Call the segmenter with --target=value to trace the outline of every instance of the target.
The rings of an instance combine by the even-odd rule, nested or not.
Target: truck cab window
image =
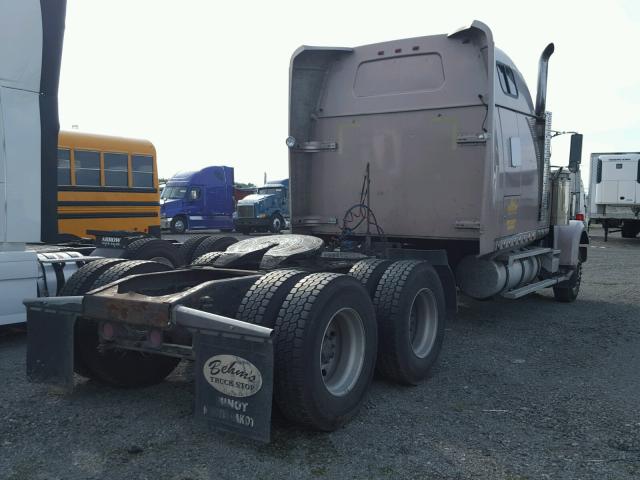
[[[132,173],[132,186],[140,188],[154,188],[153,171],[153,157],[145,155],[131,155]]]
[[[57,173],[57,177],[58,185],[66,186],[71,184],[70,156],[70,150],[68,149],[58,148]]]
[[[169,199],[173,200],[178,199],[183,199],[185,196],[187,191],[187,187],[165,187],[161,195],[161,199]]]
[[[515,98],[519,97],[518,96],[518,91],[514,73],[512,69],[508,66],[501,63],[497,63],[497,69],[499,81],[502,89],[504,93]]]
[[[98,151],[75,150],[74,153],[75,179],[76,186],[100,186],[100,155]]]
[[[267,188],[259,188],[258,191],[259,194],[277,194],[283,191],[282,190],[281,188],[277,188],[269,187]]]
[[[189,193],[189,200],[194,201],[200,198],[200,192],[201,192],[200,188],[192,188]]]

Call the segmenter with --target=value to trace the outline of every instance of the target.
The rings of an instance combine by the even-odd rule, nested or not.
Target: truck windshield
[[[161,195],[161,199],[183,199],[187,191],[187,187],[165,187]]]
[[[263,188],[259,188],[258,191],[259,194],[268,194],[266,195],[280,193],[282,192],[282,188],[268,187],[269,188],[265,187]]]

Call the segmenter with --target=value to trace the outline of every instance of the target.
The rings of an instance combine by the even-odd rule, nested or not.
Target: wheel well
[[[173,221],[175,221],[175,219],[182,218],[184,221],[186,226],[188,226],[189,221],[187,215],[183,213],[179,213],[181,214],[176,215],[173,217]]]

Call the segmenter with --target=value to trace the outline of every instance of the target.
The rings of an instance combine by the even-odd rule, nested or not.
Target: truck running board
[[[520,288],[503,293],[502,297],[509,299],[517,299],[542,289],[550,287],[557,284],[570,278],[570,274],[554,278],[547,279],[537,282],[526,285]]]

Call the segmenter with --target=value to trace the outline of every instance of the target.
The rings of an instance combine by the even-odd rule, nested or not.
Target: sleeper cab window
[[[106,187],[128,187],[128,154],[124,153],[116,153],[104,152],[104,182]]]
[[[81,150],[74,150],[75,182],[77,186],[100,186],[100,157],[99,152],[95,151]]]
[[[132,164],[132,175],[133,187],[142,188],[154,188],[153,177],[153,157],[149,155],[137,155],[135,154],[131,156]]]
[[[517,98],[518,96],[518,91],[514,73],[512,69],[508,66],[501,63],[497,63],[497,71],[500,84],[502,89],[504,93],[512,97]]]
[[[60,148],[58,149],[57,164],[57,181],[59,186],[66,186],[71,185],[70,153],[70,149]]]

